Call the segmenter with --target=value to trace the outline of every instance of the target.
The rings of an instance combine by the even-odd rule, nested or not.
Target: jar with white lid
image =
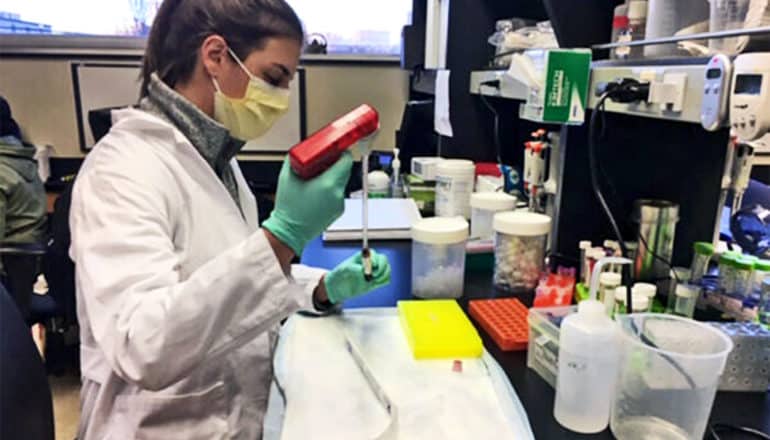
[[[467,219],[470,218],[470,199],[474,188],[475,170],[475,166],[473,162],[469,160],[457,159],[445,159],[437,164],[436,169],[436,195],[435,208],[436,216],[441,217],[448,217],[461,216]]]
[[[614,295],[615,302],[614,303],[614,314],[623,314],[627,313],[627,295],[626,286],[620,286],[615,288]],[[651,306],[650,298],[645,294],[634,292],[632,288],[632,301],[633,313],[643,313],[648,312]]]
[[[502,212],[494,214],[493,225],[495,232],[495,258],[494,285],[504,290],[526,290],[535,288],[543,270],[545,249],[547,238],[551,225],[551,218],[545,215],[527,212]]]
[[[651,283],[637,282],[632,287],[632,296],[633,294],[632,301],[636,294],[644,296],[648,298],[648,305],[647,312],[652,312],[652,308],[654,304],[654,299],[657,293],[657,286]],[[637,308],[635,304],[633,304],[635,309]]]
[[[495,213],[503,211],[510,211],[514,209],[516,202],[516,197],[500,192],[481,192],[479,193],[472,193],[470,201],[471,211],[471,233],[470,237],[473,239],[490,240],[494,238],[493,218]]]
[[[464,282],[465,258],[465,248],[468,235],[468,222],[460,217],[445,218],[436,217],[419,220],[412,225],[412,294],[417,297],[429,299],[436,298],[458,298],[462,295]]]

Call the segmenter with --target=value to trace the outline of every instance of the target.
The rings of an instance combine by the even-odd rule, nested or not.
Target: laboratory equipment
[[[626,4],[622,4],[615,7],[612,25],[611,43],[615,43],[619,41],[620,36],[628,32],[629,23],[628,12],[628,7]],[[618,56],[615,49],[611,49],[611,58],[616,59]]]
[[[558,369],[559,341],[560,326],[565,317],[577,311],[577,306],[564,306],[560,307],[534,308],[529,309],[528,319],[529,327],[529,338],[527,358],[527,367],[534,370],[541,377],[553,388],[555,389]]]
[[[751,293],[753,286],[753,274],[754,262],[751,258],[741,257],[735,261],[734,266],[735,268],[733,289],[732,293],[737,297],[743,299],[747,298]]]
[[[393,160],[391,165],[392,169],[392,174],[390,180],[390,187],[389,191],[390,197],[395,198],[400,198],[404,197],[404,191],[402,178],[401,173],[401,162],[399,157],[400,151],[397,147],[393,149],[394,155]]]
[[[733,171],[731,184],[731,188],[733,192],[733,200],[731,214],[735,214],[740,210],[744,193],[748,187],[754,158],[754,147],[746,143],[737,143],[735,146],[735,154],[733,160]]]
[[[439,217],[418,220],[412,226],[412,294],[421,298],[457,298],[461,296],[463,291],[465,264],[466,244],[468,236],[468,222],[460,217],[443,218]]]
[[[455,300],[403,300],[397,302],[397,307],[401,325],[415,359],[473,358],[482,356],[483,348],[481,339],[473,325]]]
[[[720,256],[718,265],[719,271],[719,287],[722,293],[729,294],[733,293],[735,282],[735,262],[737,258],[735,254],[727,252]]]
[[[437,174],[437,165],[445,159],[438,157],[413,157],[411,160],[411,174],[425,181],[435,181]]]
[[[770,386],[770,330],[755,322],[717,323],[708,323],[721,331],[732,340],[734,348],[730,353],[727,359],[725,368],[720,380],[719,391],[766,392]]]
[[[649,0],[645,31],[645,38],[650,39],[673,36],[679,32],[691,26],[709,20],[709,6],[706,0]],[[648,46],[644,48],[644,57],[651,57],[674,56],[679,54],[676,43],[675,44],[661,45]]]
[[[467,219],[470,218],[470,200],[474,187],[475,171],[475,167],[473,162],[469,160],[457,159],[445,159],[438,163],[436,167],[436,199],[435,206],[436,216],[441,217],[447,217],[462,216]]]
[[[414,175],[410,174],[405,176],[404,180],[405,186],[404,184],[405,197],[413,199],[417,205],[421,213],[425,217],[432,216],[435,211],[435,198],[436,194],[435,189],[435,181],[426,181]]]
[[[504,290],[534,289],[542,273],[544,262],[546,241],[551,225],[551,218],[546,215],[526,212],[502,212],[494,215],[493,226],[496,232],[495,237],[495,258],[494,281],[495,286]]]
[[[622,351],[618,380],[613,396],[610,426],[615,437],[621,439],[651,438],[662,439],[699,439],[703,437],[719,381],[728,355],[733,347],[732,341],[720,331],[708,325],[677,316],[657,314],[634,314],[616,316],[620,328]]]
[[[362,197],[362,261],[364,277],[366,281],[371,281],[373,272],[370,250],[368,246],[369,232],[368,234],[369,224],[368,216],[369,208],[369,179],[365,174],[369,168],[369,162],[370,152],[368,146],[369,142],[362,141],[360,144],[360,150],[362,157],[361,165],[362,169],[363,192]]]
[[[611,272],[604,272],[599,275],[599,282],[598,301],[604,304],[607,315],[611,315],[613,311],[615,298],[615,291],[621,284],[622,278],[619,273]]]
[[[573,295],[575,288],[575,268],[566,268],[559,266],[556,273],[549,273],[541,278],[535,290],[535,297],[533,303],[533,307],[548,307],[568,305],[571,304]]]
[[[669,268],[665,261],[671,261],[674,242],[676,225],[679,219],[679,205],[668,201],[643,199],[634,202],[634,221],[639,224],[638,238],[638,246],[634,265],[635,273],[635,279],[641,281],[655,281],[668,277]]]
[[[545,180],[546,168],[546,153],[550,149],[550,145],[546,138],[547,133],[543,128],[532,133],[534,140],[525,142],[524,161],[524,190],[529,198],[529,205],[530,211],[535,212],[540,211],[540,205],[539,201]]]
[[[680,283],[676,285],[673,295],[669,295],[668,309],[670,313],[688,318],[692,318],[700,295],[701,286],[685,283]]]
[[[648,307],[647,312],[652,311],[654,303],[654,299],[657,292],[657,288],[656,284],[639,282],[640,283],[635,283],[632,287],[632,295],[642,295],[648,297]],[[634,307],[636,310],[636,306],[634,302]]]
[[[770,128],[770,113],[765,110],[770,107],[770,53],[752,53],[738,56],[735,60],[733,70],[733,88],[730,100],[730,122],[740,141],[747,142],[755,140],[764,135]]]
[[[770,326],[770,278],[765,278],[762,282],[761,286],[760,295],[760,301],[758,309],[758,316],[759,322],[766,326]]]
[[[710,260],[714,252],[714,248],[711,243],[703,242],[695,242],[693,246],[694,251],[690,271],[690,281],[694,283],[699,283],[702,278],[707,273]]]
[[[619,286],[614,291],[614,303],[612,313],[614,315],[627,313],[627,292],[625,286]],[[633,313],[640,313],[647,312],[650,307],[650,298],[643,294],[636,293],[632,291],[632,295]]]
[[[517,351],[526,350],[529,340],[527,319],[528,310],[517,298],[500,298],[502,299],[473,300],[469,302],[469,313],[491,337],[502,351]]]
[[[752,294],[755,294],[761,292],[762,284],[765,279],[770,275],[770,260],[758,259],[754,265],[754,272],[752,284]]]
[[[596,263],[592,273],[589,298],[580,302],[576,313],[568,316],[562,321],[559,338],[558,375],[554,408],[554,416],[559,423],[566,428],[579,433],[594,433],[602,431],[607,427],[618,364],[620,348],[617,327],[607,314],[604,304],[597,300],[597,290],[604,267],[609,264],[632,264],[631,260],[620,257],[607,257]]]
[[[368,183],[368,189],[367,193],[370,198],[388,198],[390,180],[389,176],[383,171],[379,170],[375,170],[368,173],[367,177]]]
[[[729,57],[719,54],[712,57],[709,61],[705,72],[703,98],[702,98],[700,118],[703,128],[710,131],[717,131],[727,119],[728,98],[730,93],[730,82],[732,78],[732,63]]]
[[[516,197],[500,192],[480,192],[471,194],[470,204],[471,208],[471,233],[470,237],[473,239],[491,240],[494,236],[493,219],[495,213],[503,211],[510,211],[514,209],[516,204]]]
[[[639,41],[645,39],[645,32],[647,20],[648,2],[643,0],[633,0],[628,3],[628,15],[629,23],[627,31],[619,37],[619,42]],[[634,59],[641,58],[644,54],[643,47],[636,46],[632,47],[625,46],[617,49],[618,58],[623,59]]]
[[[309,179],[319,174],[337,161],[344,151],[358,141],[375,133],[379,127],[379,117],[375,109],[368,105],[363,104],[335,121],[322,128],[289,150],[289,155],[291,166],[295,173],[303,179]]]
[[[767,4],[766,0],[710,0],[709,32],[717,32],[731,30],[756,28],[767,22],[766,13]],[[738,36],[740,37],[721,38],[709,40],[709,48],[714,52],[719,52],[728,55],[734,55],[743,51],[749,42],[749,36]]]
[[[580,256],[580,282],[584,284],[584,285],[588,285],[589,280],[590,276],[590,267],[588,259],[588,253],[592,246],[592,241],[584,240],[579,242]]]

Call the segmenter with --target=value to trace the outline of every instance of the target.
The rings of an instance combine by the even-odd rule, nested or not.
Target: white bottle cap
[[[545,235],[550,232],[551,218],[546,215],[528,212],[517,212],[505,212],[495,213],[493,220],[493,226],[495,231],[511,235],[522,236],[534,236]]]
[[[647,295],[639,294],[632,292],[633,311],[646,311],[648,308],[650,303],[650,299]],[[620,301],[623,305],[627,305],[627,294],[625,286],[620,286],[615,289],[615,297],[616,301]]]
[[[629,20],[639,19],[647,17],[648,6],[648,2],[645,0],[633,0],[629,3],[628,10],[628,14]]]
[[[475,176],[475,163],[469,160],[459,159],[446,159],[441,161],[437,164],[436,171],[436,176],[457,177]]]
[[[514,209],[516,202],[516,197],[510,195],[502,192],[479,192],[471,194],[470,205],[471,207],[485,210],[498,211],[506,211]]]
[[[617,286],[621,283],[622,279],[620,274],[613,272],[604,272],[600,274],[599,281],[601,285]]]
[[[451,244],[460,243],[466,240],[469,234],[468,227],[468,223],[463,217],[433,217],[416,221],[412,227],[412,238],[416,241],[431,244]]]
[[[633,293],[643,295],[649,298],[655,297],[657,291],[657,287],[655,284],[639,282],[633,285],[632,290]]]

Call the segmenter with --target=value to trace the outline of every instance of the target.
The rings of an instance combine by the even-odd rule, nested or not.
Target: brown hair
[[[142,98],[147,95],[147,87],[152,73],[157,72],[160,78],[171,87],[190,78],[198,58],[198,50],[205,39],[212,34],[221,35],[239,58],[245,59],[251,51],[262,48],[267,39],[273,37],[286,37],[296,39],[301,45],[305,39],[301,22],[292,8],[283,0],[164,0],[156,15],[148,39],[143,61],[141,94]]]

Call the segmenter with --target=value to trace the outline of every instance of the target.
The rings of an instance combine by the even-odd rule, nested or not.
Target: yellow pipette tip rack
[[[415,359],[445,359],[476,358],[482,356],[483,346],[480,336],[470,321],[455,300],[404,300],[398,302],[397,307],[402,328]]]

